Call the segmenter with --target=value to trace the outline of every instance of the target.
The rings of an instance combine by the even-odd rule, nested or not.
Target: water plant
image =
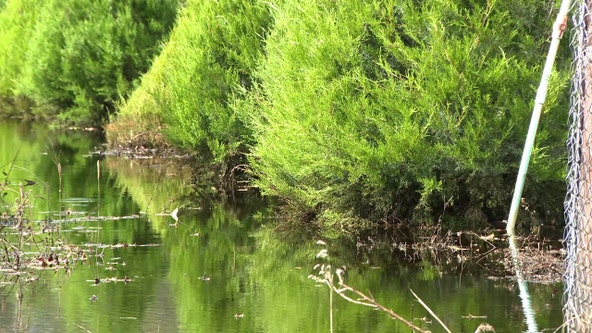
[[[82,253],[77,247],[67,246],[60,235],[58,230],[49,220],[37,221],[34,217],[33,212],[35,205],[47,198],[39,195],[40,191],[47,193],[47,184],[40,180],[23,180],[16,182],[11,179],[11,172],[14,167],[15,158],[3,171],[4,178],[0,183],[0,191],[2,195],[0,202],[2,209],[0,220],[0,266],[4,270],[20,272],[24,269],[37,268],[42,269],[49,268],[53,269],[63,268],[68,272],[72,263],[79,259]]]
[[[1,258],[3,263],[9,264],[17,270],[21,268],[22,261],[21,263],[24,242],[27,229],[31,228],[25,215],[26,208],[29,204],[29,200],[30,192],[25,191],[23,183],[19,183],[17,191],[18,195],[18,198],[15,203],[14,215],[3,211],[2,217],[0,220],[0,242],[2,243],[3,249]],[[9,226],[16,231],[16,240],[9,240],[7,233],[2,231]],[[0,192],[5,193],[5,191],[15,191],[15,189],[10,188],[4,181],[0,186]]]

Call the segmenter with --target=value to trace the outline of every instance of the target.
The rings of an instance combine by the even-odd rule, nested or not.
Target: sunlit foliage
[[[202,155],[219,160],[245,150],[244,144],[248,139],[250,131],[236,107],[252,87],[252,73],[262,55],[265,33],[270,21],[268,5],[259,1],[246,0],[196,1],[187,2],[168,43],[148,73],[143,77],[141,86],[132,95],[122,108],[119,121],[157,112],[169,129],[166,133],[169,140],[181,147],[196,150]]]
[[[294,206],[331,224],[357,219],[395,223],[414,221],[430,224],[442,221],[453,227],[460,218],[474,226],[487,222],[501,221],[511,194],[534,96],[545,54],[547,38],[553,24],[548,18],[550,7],[538,1],[505,2],[487,1],[326,1],[310,2],[288,1],[274,11],[275,26],[266,43],[266,59],[257,74],[261,83],[260,98],[256,98],[261,115],[255,114],[256,142],[250,161],[258,177],[257,183],[264,193],[285,198]],[[545,121],[530,174],[538,189],[527,193],[527,200],[537,201],[541,192],[549,192],[547,181],[561,182],[564,166],[562,156],[565,110],[567,73],[563,64],[554,76]],[[545,212],[561,213],[561,195],[559,191],[555,205],[546,201]]]
[[[11,96],[14,92],[19,78],[21,77],[29,41],[33,33],[36,20],[39,13],[39,1],[35,0],[15,0],[11,1],[7,1],[1,6],[0,17],[0,96],[4,97]]]
[[[169,142],[193,151],[208,160],[233,165],[236,156],[248,154],[255,185],[265,194],[283,199],[306,220],[321,219],[329,224],[356,225],[368,221],[400,224],[414,221],[426,226],[442,222],[449,227],[472,227],[501,222],[507,210],[552,25],[553,3],[530,0],[518,2],[476,1],[424,1],[400,0],[378,1],[327,0],[311,2],[291,1],[196,1],[188,1],[165,48],[130,99],[126,101],[116,122],[107,131],[112,142],[132,142],[143,135],[157,139],[153,132],[165,132]],[[525,192],[525,202],[531,205],[526,217],[533,220],[561,220],[565,117],[567,101],[568,56],[563,48],[553,77]]]
[[[129,0],[122,1],[108,0],[95,1],[87,0],[65,1],[26,1],[17,0],[8,2],[0,17],[0,26],[3,30],[1,47],[15,47],[2,57],[0,84],[0,92],[26,96],[37,102],[36,115],[58,116],[66,122],[98,124],[114,111],[114,102],[127,95],[133,86],[135,79],[149,67],[151,59],[159,50],[159,43],[166,35],[175,18],[177,1],[171,0],[162,1],[148,0],[141,1]]]

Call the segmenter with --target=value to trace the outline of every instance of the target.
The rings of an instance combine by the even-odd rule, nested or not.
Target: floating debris
[[[323,250],[320,250],[318,254],[317,253],[316,258],[324,258],[328,257],[328,251],[325,249],[321,249]]]
[[[87,212],[75,212],[71,210],[69,215],[68,210],[60,214],[69,216],[68,218],[52,220],[50,221],[54,224],[63,224],[65,223],[70,224],[80,222],[91,222],[114,221],[129,220],[134,219],[138,219],[142,217],[136,214],[132,215],[124,216],[92,216],[87,214]]]
[[[179,220],[177,215],[179,210],[177,207],[170,215],[177,223]]]
[[[89,300],[92,302],[96,302],[98,300],[98,296],[94,295],[93,295],[89,297]]]
[[[93,283],[95,286],[99,284],[100,282],[107,283],[121,282],[128,283],[133,281],[132,279],[127,276],[123,277],[125,278],[111,277],[107,277],[102,279],[98,278],[96,278],[93,280],[85,280],[88,282],[93,282]]]
[[[488,332],[493,332],[495,333],[495,330],[493,326],[487,323],[483,323],[479,325],[475,332],[475,333]]]
[[[431,324],[432,322],[432,320],[428,318],[425,315],[424,317],[414,318],[413,319],[413,320],[418,321],[420,321],[426,324]]]
[[[82,245],[89,248],[107,248],[111,249],[116,248],[140,247],[156,247],[161,245],[159,244],[145,244],[125,243],[121,243],[109,245],[110,244],[92,243],[86,243]]]
[[[234,318],[238,320],[238,319],[246,317],[245,316],[245,314],[243,313],[236,313],[234,316]]]
[[[469,313],[469,314],[465,316],[461,316],[461,318],[466,319],[487,319],[488,316],[486,315],[473,315]]]

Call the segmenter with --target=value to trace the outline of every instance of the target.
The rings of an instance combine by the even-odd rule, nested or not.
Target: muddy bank
[[[535,241],[527,237],[517,239],[520,249],[515,262],[509,247],[505,230],[497,229],[478,233],[470,231],[447,232],[444,236],[421,237],[412,242],[401,242],[391,236],[379,235],[357,236],[353,243],[362,262],[366,261],[371,262],[374,255],[388,255],[398,260],[414,263],[428,262],[437,267],[442,274],[455,274],[484,275],[493,280],[515,280],[517,269],[525,281],[536,283],[553,284],[561,282],[565,265],[565,252],[560,241]]]

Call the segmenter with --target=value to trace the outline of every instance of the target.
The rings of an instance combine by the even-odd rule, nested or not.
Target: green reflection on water
[[[48,270],[36,272],[41,281],[0,285],[0,331],[109,332],[329,332],[329,295],[327,287],[317,286],[309,279],[319,246],[300,231],[278,232],[271,223],[263,227],[253,213],[264,211],[259,216],[267,216],[262,207],[231,206],[215,202],[188,202],[181,199],[191,193],[192,186],[187,170],[162,161],[145,162],[108,157],[101,160],[101,177],[97,181],[96,162],[100,157],[87,155],[98,143],[96,139],[83,133],[54,134],[39,126],[0,124],[0,137],[4,148],[0,153],[0,166],[4,167],[17,156],[10,178],[13,182],[34,177],[39,184],[28,188],[36,193],[34,216],[59,220],[63,235],[69,243],[89,244],[89,250],[97,250],[100,256],[89,254],[88,259],[73,266],[72,272]],[[376,300],[419,325],[434,332],[443,332],[436,324],[423,323],[419,319],[429,315],[410,295],[410,287],[456,332],[474,332],[481,321],[488,321],[498,332],[518,332],[526,330],[516,286],[513,281],[487,279],[487,271],[459,266],[456,274],[441,274],[444,264],[432,261],[414,262],[397,252],[374,251],[360,254],[352,244],[337,243],[329,244],[330,262],[336,266],[347,265],[347,283],[374,296]],[[377,311],[347,302],[335,296],[333,310],[336,332],[409,332],[408,328]],[[554,328],[561,324],[561,285],[529,285],[539,328]],[[58,193],[57,161],[63,165],[63,193]],[[468,314],[487,315],[487,319],[461,319]],[[168,214],[179,207],[179,224]],[[16,276],[3,274],[0,281],[16,281]],[[75,212],[67,217],[60,213],[70,208]],[[132,281],[106,282],[113,277]],[[125,219],[96,219],[98,218],[133,216]]]

